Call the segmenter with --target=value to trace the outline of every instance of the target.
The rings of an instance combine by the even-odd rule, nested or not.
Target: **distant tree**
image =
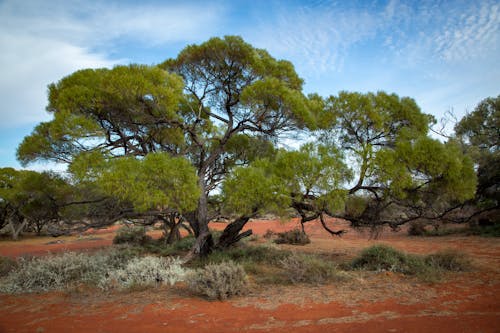
[[[2,168],[0,171],[0,207],[2,211],[1,215],[3,220],[3,224],[9,226],[13,239],[18,239],[19,235],[26,227],[30,227],[39,235],[45,226],[52,222],[59,220],[59,209],[68,191],[68,184],[61,178],[54,174],[45,172],[41,173],[23,170],[19,171],[11,168]]]

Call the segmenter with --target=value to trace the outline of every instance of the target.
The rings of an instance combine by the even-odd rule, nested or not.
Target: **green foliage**
[[[195,271],[187,275],[186,281],[190,289],[197,294],[205,296],[209,299],[213,299],[224,300],[228,298],[246,293],[248,284],[246,274],[242,266],[230,261],[217,264],[207,264],[204,268],[195,270]]]
[[[427,282],[436,282],[440,280],[442,271],[459,271],[468,270],[471,266],[471,261],[463,254],[459,252],[451,250],[447,250],[428,255],[424,257],[404,253],[385,245],[376,245],[363,250],[358,257],[351,262],[351,267],[355,269],[361,269],[375,271],[388,271],[401,273],[415,276],[421,280]]]
[[[333,281],[339,281],[348,277],[344,274],[340,273],[337,269],[335,265],[316,256],[303,254],[294,254],[285,258],[280,261],[280,266],[284,269],[284,273],[291,283],[302,283],[321,284]]]
[[[145,227],[135,226],[131,227],[125,226],[117,230],[115,237],[113,239],[113,244],[127,244],[144,245],[152,241],[151,237],[146,235]]]
[[[293,229],[295,230],[285,231],[287,232],[276,233],[277,237],[274,241],[275,243],[280,244],[302,245],[310,244],[310,240],[308,236],[302,231],[298,229]]]
[[[478,184],[476,195],[476,200],[479,208],[485,208],[497,206],[500,200],[500,167],[500,135],[499,131],[500,125],[500,95],[496,97],[486,98],[478,104],[474,111],[463,117],[455,127],[456,134],[459,140],[464,144],[468,154],[472,157],[477,166]]]
[[[132,157],[128,157],[111,160],[106,164],[107,168],[102,173],[98,180],[99,186],[108,194],[133,203],[137,211],[145,211],[159,207],[163,210],[170,209],[180,212],[192,211],[196,206],[199,195],[199,188],[197,184],[197,178],[194,169],[186,159],[170,157],[167,153],[151,153],[141,160]]]

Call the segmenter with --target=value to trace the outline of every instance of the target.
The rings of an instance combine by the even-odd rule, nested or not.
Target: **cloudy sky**
[[[175,56],[185,45],[202,42],[213,36],[239,35],[256,47],[267,49],[275,57],[292,61],[301,77],[305,79],[305,93],[316,92],[324,96],[336,94],[341,90],[368,92],[381,90],[415,98],[423,111],[441,118],[451,109],[460,118],[483,98],[500,95],[500,1],[490,0],[377,1],[283,0],[158,1],[32,0],[0,0],[0,166],[20,167],[15,158],[16,147],[35,125],[51,118],[45,111],[47,85],[81,68],[111,67],[117,64],[139,63],[154,64]]]

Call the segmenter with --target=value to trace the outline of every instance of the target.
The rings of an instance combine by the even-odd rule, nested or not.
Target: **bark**
[[[249,220],[251,216],[242,216],[231,223],[227,225],[222,234],[216,247],[219,249],[224,249],[234,244],[243,238],[250,236],[252,234],[252,230],[248,230],[244,232],[240,233],[242,229]]]
[[[13,240],[18,240],[19,236],[19,235],[23,230],[27,224],[28,220],[23,218],[22,222],[18,223],[16,223],[15,224],[14,219],[10,219],[9,224],[11,228],[11,231]]]

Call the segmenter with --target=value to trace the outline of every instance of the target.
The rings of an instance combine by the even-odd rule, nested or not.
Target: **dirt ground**
[[[0,295],[0,332],[243,332],[454,332],[500,332],[500,240],[492,238],[446,236],[429,238],[408,237],[405,232],[396,233],[384,232],[375,240],[368,234],[361,234],[351,230],[341,238],[329,236],[316,222],[310,222],[306,229],[312,240],[311,244],[301,247],[283,246],[293,250],[321,253],[347,260],[365,247],[381,243],[412,253],[428,253],[450,248],[466,252],[474,261],[474,269],[470,272],[449,274],[443,282],[426,284],[411,278],[387,272],[366,272],[349,281],[323,286],[256,286],[249,295],[225,301],[208,301],[188,295],[182,285],[138,291],[103,293],[83,287],[67,292],[55,292],[25,295]],[[29,238],[19,242],[0,241],[0,254],[15,257],[23,255],[40,255],[62,251],[105,247],[111,244],[114,230],[97,230],[78,236],[54,238]],[[248,225],[257,235],[263,235],[267,230],[280,231],[297,227],[297,220],[285,223],[271,220],[251,221]],[[212,227],[220,230],[226,225],[213,222]],[[329,221],[334,228],[342,228],[338,221]],[[257,242],[264,240],[260,236]]]

